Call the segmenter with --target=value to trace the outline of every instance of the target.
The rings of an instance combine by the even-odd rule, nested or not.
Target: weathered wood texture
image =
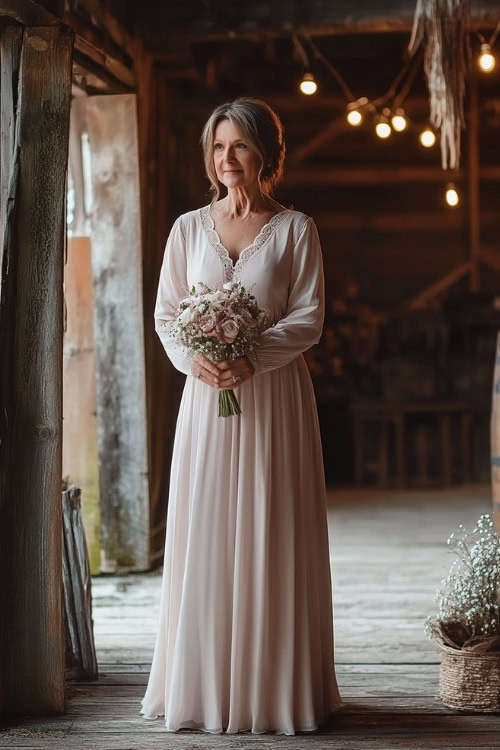
[[[16,103],[13,118],[2,119],[2,129],[15,127],[11,159],[1,165],[10,171],[1,284],[0,321],[0,566],[0,662],[2,666],[0,706],[3,713],[50,713],[63,709],[64,659],[61,558],[62,523],[61,502],[63,275],[67,164],[73,33],[68,28],[24,28],[21,46],[17,35],[1,34],[2,68],[7,61],[8,69],[2,81],[2,94]],[[7,80],[11,86],[10,94],[4,88]],[[8,75],[18,69],[20,77]]]
[[[149,566],[149,503],[146,422],[141,230],[137,141],[136,95],[89,97],[86,109],[87,123],[92,155],[92,265],[94,285],[94,319],[97,384],[100,503],[101,519],[101,571],[108,572],[131,570],[146,570]]]
[[[26,720],[6,727],[0,738],[0,747],[81,749],[91,747],[101,750],[149,750],[155,748],[258,748],[269,747],[353,750],[409,750],[497,748],[500,716],[459,715],[445,708],[438,699],[438,650],[423,633],[423,619],[434,611],[433,594],[452,558],[444,540],[459,523],[473,523],[481,512],[489,509],[490,495],[488,487],[469,487],[451,491],[409,492],[338,491],[329,493],[329,525],[335,608],[336,670],[344,707],[320,732],[289,737],[268,734],[212,735],[186,730],[167,734],[161,721],[147,721],[138,714],[146,686],[157,623],[161,575],[157,572],[138,576],[100,577],[93,581],[96,640],[100,664],[99,681],[68,685],[68,711],[64,718],[40,721]],[[139,647],[137,633],[143,633]]]
[[[97,574],[100,569],[100,522],[99,477],[97,435],[95,358],[93,316],[93,287],[91,265],[91,245],[89,237],[69,237],[68,241],[67,258],[64,274],[66,310],[66,324],[63,343],[63,477],[69,476],[70,481],[83,488],[82,511],[92,573]]]
[[[15,110],[18,96],[16,81],[19,75],[19,68],[22,39],[22,27],[9,25],[1,31],[0,60],[0,119],[1,123],[0,134],[0,272],[1,274],[3,252],[4,234],[8,206],[9,182],[12,178],[15,143]]]
[[[127,3],[125,9],[121,0],[113,0],[111,7],[126,15],[129,25],[134,21],[144,34],[147,45],[153,51],[164,49],[168,38],[174,36],[180,37],[214,39],[253,38],[263,33],[269,36],[289,36],[291,32],[307,32],[315,35],[330,34],[395,32],[411,30],[415,8],[415,0],[387,0],[383,3],[375,3],[370,0],[358,0],[354,3],[331,0],[311,0],[305,3],[300,0],[282,0],[278,2],[270,2],[266,0],[250,3],[221,4],[215,0],[208,0],[201,5],[197,3],[185,3],[181,6],[175,3],[156,2],[153,7]],[[473,0],[471,4],[472,25],[476,27],[494,28],[498,20],[498,4],[493,0]]]
[[[497,344],[493,375],[492,401],[491,420],[491,472],[492,484],[493,506],[496,527],[500,533],[500,331],[497,336]]]
[[[146,388],[150,482],[150,556],[152,563],[163,555],[163,545],[170,466],[175,424],[184,376],[174,369],[165,353],[154,327],[154,310],[160,270],[165,243],[170,227],[183,205],[183,182],[175,185],[171,173],[177,174],[172,165],[177,153],[178,141],[171,127],[171,115],[174,101],[162,85],[162,79],[150,54],[138,43],[135,57],[138,74],[137,106],[140,164],[143,252],[143,288],[145,353],[146,359]],[[185,160],[187,169],[193,162],[193,158]]]
[[[478,75],[476,66],[472,65],[469,73],[468,92],[467,153],[467,179],[468,218],[469,257],[471,268],[469,287],[471,292],[478,293],[480,285],[479,267],[480,247],[480,168],[479,145]]]
[[[9,18],[25,26],[52,26],[65,29],[67,24],[75,33],[75,39],[73,55],[75,61],[83,72],[91,74],[105,86],[107,92],[131,92],[135,86],[135,76],[132,63],[127,54],[129,48],[132,44],[132,39],[115,18],[110,17],[100,3],[86,0],[87,12],[98,11],[99,23],[106,23],[104,27],[98,29],[78,12],[81,3],[42,2],[37,3],[32,0],[3,0],[0,4],[0,17]]]
[[[81,513],[81,489],[73,485],[62,491],[64,540],[63,551],[63,584],[65,608],[66,655],[66,676],[92,679],[96,679],[98,673],[93,631],[91,577],[87,548]]]

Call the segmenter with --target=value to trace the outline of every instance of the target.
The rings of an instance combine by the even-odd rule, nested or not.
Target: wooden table
[[[461,475],[464,482],[470,482],[470,404],[462,401],[396,402],[358,400],[351,404],[354,428],[356,484],[363,485],[367,471],[378,476],[378,483],[382,488],[395,484],[399,487],[407,487],[408,480],[406,446],[407,417],[412,414],[427,414],[435,416],[439,433],[441,473],[441,486],[450,486],[453,481],[453,463],[451,429],[452,417],[456,415],[459,423],[461,455],[460,459]],[[366,456],[367,436],[366,429],[369,423],[377,423],[379,427],[378,447],[376,459],[370,461]],[[390,476],[390,459],[389,442],[391,428],[394,432],[394,452],[395,476]]]

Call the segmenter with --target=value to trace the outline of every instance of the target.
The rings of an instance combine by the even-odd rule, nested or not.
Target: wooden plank
[[[359,212],[355,213],[315,212],[314,219],[320,231],[358,231],[362,230],[366,232],[401,232],[414,231],[422,233],[431,233],[437,230],[456,230],[462,232],[464,227],[464,217],[460,212],[444,210],[440,212],[424,213],[419,212],[403,213],[368,213]],[[498,212],[490,211],[481,214],[481,227],[494,229],[498,227],[499,221]],[[496,255],[492,252],[500,268],[500,254],[496,250]],[[479,258],[482,258],[483,250]]]
[[[142,30],[147,47],[153,52],[164,50],[172,36],[195,40],[201,38],[214,40],[231,39],[255,39],[264,35],[268,38],[288,37],[293,33],[306,33],[314,36],[348,34],[361,34],[411,31],[416,4],[411,0],[387,0],[383,3],[375,3],[370,0],[359,0],[355,3],[340,3],[336,0],[310,0],[306,5],[300,0],[289,0],[277,3],[269,3],[262,0],[239,7],[232,12],[221,12],[213,0],[200,6],[185,7],[181,13],[175,4],[164,3],[157,6],[153,24],[149,8],[141,10],[139,5],[134,14],[137,24]],[[471,27],[476,28],[487,28],[494,29],[498,20],[498,6],[494,0],[482,0],[471,5]]]
[[[94,641],[92,615],[91,580],[87,550],[81,515],[81,488],[72,486],[63,491],[63,513],[64,547],[63,561],[66,563],[63,569],[63,579],[66,619],[71,625],[69,630],[72,637],[68,643],[66,666],[70,668],[80,676],[94,679],[97,675],[97,665]]]
[[[334,118],[326,127],[293,151],[289,157],[289,163],[293,166],[300,163],[321,149],[323,145],[329,141],[330,139],[349,131],[351,127],[348,123],[344,113],[342,116]]]
[[[422,745],[418,735],[412,740],[408,734],[395,733],[387,737],[372,736],[368,731],[363,735],[352,737],[344,732],[334,731],[330,735],[323,730],[321,733],[300,733],[292,737],[276,736],[272,734],[253,736],[246,733],[235,736],[223,736],[223,743],[226,748],[267,748],[279,742],[280,749],[293,750],[300,748],[312,748],[320,750],[331,750],[332,746],[337,750],[360,750],[365,747],[375,750],[409,750],[413,748],[425,748],[425,750],[457,750],[461,748],[468,750],[479,748],[483,750],[498,750],[496,733],[487,731],[475,734],[471,737],[471,733],[455,733],[451,736],[445,732],[434,733],[426,740],[428,744]],[[178,734],[148,729],[143,731],[143,736],[127,736],[126,740],[116,735],[72,732],[70,741],[66,736],[65,750],[125,750],[154,750],[167,747],[189,750],[196,748],[221,748],[221,736],[181,730]],[[57,746],[53,739],[25,738],[21,737],[12,737],[8,745],[0,744],[0,747],[45,748],[52,750]]]
[[[80,7],[84,9],[100,31],[108,35],[118,47],[125,51],[132,60],[135,53],[135,41],[122,24],[110,12],[99,0],[79,0],[78,5],[72,10],[72,16]]]
[[[500,272],[500,254],[498,248],[487,248],[483,246],[480,250],[479,259],[488,266],[493,269]]]
[[[0,275],[1,273],[3,252],[4,232],[7,216],[7,209],[9,189],[9,183],[12,175],[15,143],[15,111],[17,95],[17,85],[22,39],[22,30],[20,26],[9,25],[1,31],[0,58],[0,120],[2,124],[0,130]]]
[[[91,263],[91,238],[83,236],[68,237],[67,260],[64,274],[65,288],[66,322],[63,345],[63,415],[64,421],[63,444],[63,477],[69,476],[70,480],[83,489],[82,508],[86,539],[92,573],[97,574],[100,570],[99,509],[99,484],[94,333],[93,328],[93,293]],[[83,203],[83,194],[78,201]],[[70,140],[70,162],[71,158],[71,144]],[[83,232],[83,220],[80,224]]]
[[[127,93],[133,91],[136,85],[136,79],[134,73],[121,62],[113,57],[85,38],[85,29],[74,23],[78,31],[75,41],[74,61],[86,71],[94,75],[106,83],[109,88],[109,93]]]
[[[471,262],[467,262],[452,270],[438,281],[431,284],[417,295],[407,302],[408,309],[418,309],[426,307],[433,298],[452,286],[472,271]]]
[[[471,64],[468,79],[468,94],[467,145],[467,200],[469,253],[468,258],[471,268],[469,289],[474,293],[479,291],[480,287],[479,262],[480,244],[480,208],[479,185],[480,180],[479,173],[479,127],[477,67]]]
[[[94,298],[94,329],[100,333],[95,342],[97,385],[100,503],[101,519],[101,568],[102,572],[136,571],[149,569],[149,501],[145,377],[142,269],[142,257],[136,100],[135,95],[89,97],[86,101],[86,112],[92,159],[93,210],[92,215],[92,263]]]
[[[450,736],[446,733],[435,733],[427,740],[430,744],[422,745],[418,736],[410,743],[409,736],[398,733],[391,734],[390,738],[384,737],[372,737],[368,731],[364,736],[351,737],[344,732],[335,731],[331,736],[324,732],[318,734],[314,733],[299,734],[290,738],[270,734],[258,735],[259,739],[247,733],[233,737],[224,735],[223,740],[225,748],[259,748],[270,747],[278,742],[280,747],[289,750],[300,748],[314,748],[320,750],[331,750],[332,744],[335,750],[360,750],[365,747],[375,750],[406,750],[423,747],[427,750],[457,750],[461,748],[468,750],[479,748],[486,750],[498,750],[497,738],[494,732],[485,732],[473,737],[468,733]],[[116,735],[72,733],[70,743],[64,746],[69,750],[125,750],[153,750],[168,747],[190,750],[196,748],[221,748],[221,735],[207,735],[202,732],[181,731],[178,736],[172,733],[144,731],[142,739],[137,736],[127,737],[126,741]],[[56,745],[53,739],[24,739],[19,737],[11,740],[7,747],[37,748],[48,748],[53,749]],[[1,749],[7,746],[0,744]]]
[[[67,27],[24,28],[20,63],[15,127],[14,166],[9,186],[1,285],[0,320],[0,448],[0,527],[3,533],[0,548],[0,662],[2,666],[0,709],[6,714],[57,712],[64,708],[64,651],[61,570],[62,513],[61,509],[63,277],[66,195],[73,33]]]
[[[423,673],[416,673],[408,672],[396,674],[366,674],[346,675],[339,673],[337,677],[343,698],[357,698],[361,697],[388,698],[392,696],[405,699],[405,706],[408,706],[410,687],[412,696],[427,697],[435,697],[438,692],[438,672],[436,668],[433,672]],[[143,696],[147,675],[135,675],[135,681],[130,683],[127,676],[120,675],[118,679],[111,680],[100,676],[99,681],[91,681],[72,683],[71,688],[72,698],[79,704],[83,702],[111,702],[118,699],[135,699]]]
[[[445,708],[429,713],[428,706],[432,702],[438,709],[439,703],[429,697],[426,708],[413,711],[405,711],[397,704],[394,711],[376,705],[358,698],[346,701],[346,706],[334,715],[329,725],[336,738],[337,733],[348,732],[351,737],[384,737],[385,741],[394,734],[405,736],[407,742],[416,734],[421,740],[432,739],[436,733],[443,733],[452,747],[457,734],[474,733],[475,738],[491,731],[492,735],[500,730],[500,719],[498,715],[480,714],[457,714]],[[42,728],[46,731],[65,731],[69,733],[64,750],[70,747],[68,739],[88,737],[89,742],[100,742],[110,735],[117,735],[127,749],[133,736],[144,738],[149,733],[161,733],[165,742],[165,728],[162,720],[148,720],[139,714],[140,703],[123,705],[118,701],[115,713],[112,704],[99,707],[95,705],[89,706],[85,712],[68,710],[64,717],[53,719],[25,720],[24,729],[32,727]],[[429,745],[420,745],[426,750],[430,750]],[[257,741],[258,735],[254,735],[253,742]],[[474,744],[462,745],[471,748]],[[168,733],[169,739],[175,733]]]
[[[416,183],[440,183],[445,184],[451,180],[457,183],[463,179],[464,175],[463,170],[449,170],[445,171],[438,167],[368,168],[353,167],[346,169],[323,164],[314,167],[291,169],[286,178],[287,185],[308,185],[313,184],[317,186],[330,185],[368,185],[372,184],[381,185]],[[481,167],[479,171],[479,180],[496,182],[500,180],[500,167],[496,165]]]
[[[101,43],[96,42],[91,30],[74,17],[69,16],[65,13],[63,19],[51,13],[39,4],[29,0],[1,0],[0,5],[0,17],[10,18],[25,26],[57,26],[64,28],[67,23],[76,33],[73,53],[75,62],[87,71],[101,78],[110,87],[110,92],[120,93],[134,90],[136,82],[134,72],[121,61],[102,48]]]

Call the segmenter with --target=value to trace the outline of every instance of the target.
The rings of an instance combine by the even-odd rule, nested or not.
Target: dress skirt
[[[251,378],[234,389],[242,410],[240,417],[218,418],[217,412],[218,391],[192,376],[187,376],[178,415],[172,459],[159,623],[149,681],[140,712],[148,719],[162,717],[169,732],[188,727],[214,733],[261,732],[271,731],[291,735],[298,731],[315,731],[341,704],[334,668],[332,595],[325,484],[317,411],[310,374],[301,353],[286,364]]]

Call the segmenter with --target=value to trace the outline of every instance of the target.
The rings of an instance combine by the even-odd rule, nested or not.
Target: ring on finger
[[[232,376],[232,380],[233,384],[235,384],[241,381],[241,377],[238,375],[236,376]]]

